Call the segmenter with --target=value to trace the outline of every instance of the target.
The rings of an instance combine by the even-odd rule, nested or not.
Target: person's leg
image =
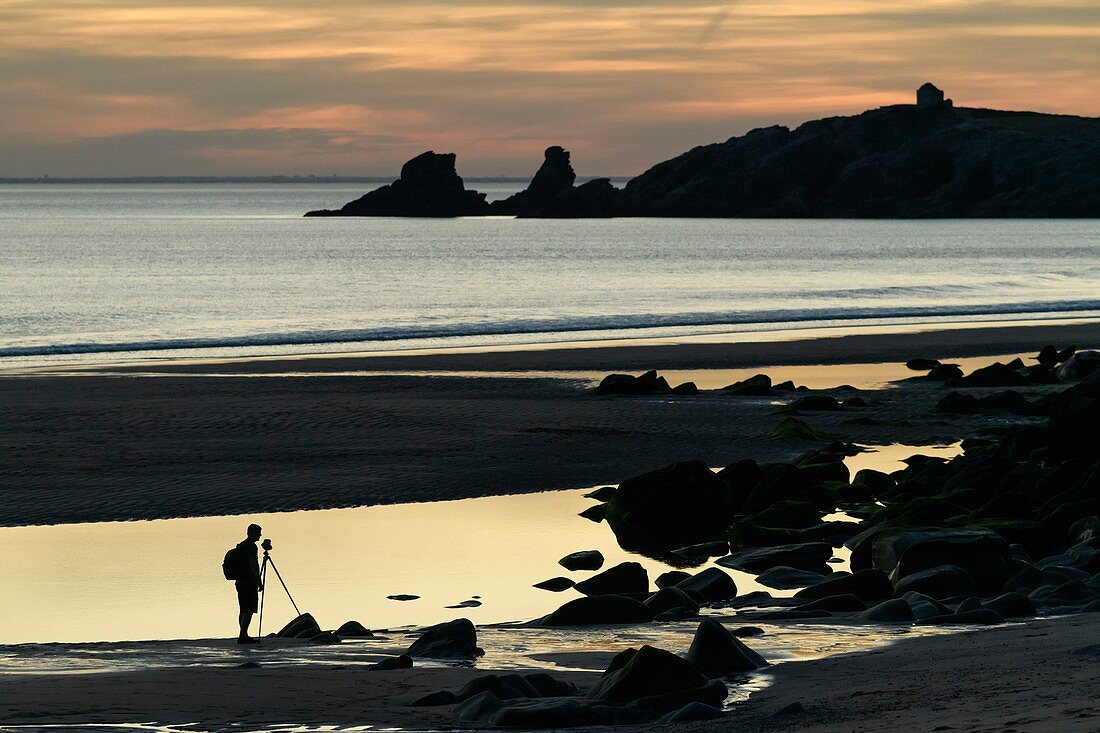
[[[253,614],[242,609],[239,615],[239,626],[240,628],[239,639],[249,639],[248,630]]]

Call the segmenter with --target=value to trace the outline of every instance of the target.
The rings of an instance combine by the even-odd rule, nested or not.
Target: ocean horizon
[[[365,192],[370,186],[323,183],[235,184],[57,184],[0,186],[0,286],[5,306],[0,317],[0,368],[125,358],[218,357],[333,351],[387,350],[679,336],[727,331],[759,331],[817,327],[1077,317],[1100,314],[1100,220],[797,220],[699,219],[529,220],[505,218],[303,220],[307,209],[336,206]],[[493,200],[509,196],[524,184],[500,182],[478,186]]]

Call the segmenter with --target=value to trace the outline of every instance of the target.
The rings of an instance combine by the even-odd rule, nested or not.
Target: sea
[[[1100,220],[722,220],[700,219],[518,220],[509,218],[409,219],[302,218],[307,209],[338,207],[373,187],[367,184],[182,184],[16,184],[0,186],[0,368],[97,361],[501,345],[869,325],[1080,317],[1100,315]],[[469,183],[494,199],[508,196],[522,184]]]

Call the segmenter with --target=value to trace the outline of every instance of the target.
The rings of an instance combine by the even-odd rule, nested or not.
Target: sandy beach
[[[969,370],[996,357],[1033,354],[1046,343],[1100,345],[1100,323],[1077,323],[836,336],[761,343],[682,343],[424,354],[117,365],[72,371],[9,374],[0,379],[0,404],[9,418],[0,425],[3,525],[24,525],[230,514],[430,501],[612,483],[674,461],[697,458],[717,467],[743,458],[789,460],[811,447],[805,440],[772,435],[785,414],[782,396],[744,397],[707,389],[697,395],[598,396],[591,389],[601,373],[649,368],[730,381],[757,370],[814,381],[817,393],[865,402],[839,411],[802,413],[799,418],[836,439],[868,445],[953,443],[992,427],[1034,420],[1016,415],[953,415],[933,410],[946,391],[941,384],[917,379],[899,361],[916,356],[963,361]],[[224,641],[11,645],[0,650],[12,671],[0,675],[0,729],[155,721],[160,725],[198,724],[202,730],[294,724],[394,726],[415,731],[478,727],[456,721],[449,707],[409,707],[410,701],[435,691],[454,690],[486,672],[547,670],[582,689],[592,686],[614,653],[638,642],[628,627],[594,627],[581,652],[515,659],[499,647],[475,665],[417,664],[411,669],[374,673],[366,665],[402,651],[415,631],[383,632],[381,638],[333,648],[280,639],[244,654]],[[1097,731],[1095,628],[1089,614],[925,636],[914,634],[869,650],[802,661],[787,660],[730,685],[737,701],[721,721],[676,724],[675,730],[814,730]],[[717,615],[730,627],[756,617],[737,610]],[[777,621],[771,633],[784,634],[813,622]],[[510,648],[508,628],[490,632],[491,643]],[[103,660],[99,668],[68,664],[70,659]],[[819,380],[847,375],[825,390]],[[1026,392],[1041,395],[1050,389],[1036,384]]]
[[[881,649],[802,662],[786,662],[764,671],[766,686],[732,708],[723,720],[677,725],[671,729],[695,731],[755,730],[820,732],[921,730],[1058,732],[1097,730],[1100,713],[1095,617],[1081,616],[1044,620],[942,636],[906,639]],[[408,702],[433,691],[457,689],[486,669],[432,666],[384,672],[368,672],[363,664],[369,653],[352,662],[332,651],[333,661],[294,664],[262,662],[258,669],[239,669],[226,642],[192,642],[219,662],[138,671],[0,676],[0,728],[155,721],[164,725],[197,724],[204,730],[221,729],[231,723],[254,729],[289,723],[346,726],[370,724],[413,730],[462,728],[450,716],[450,707],[409,707]],[[596,673],[554,670],[555,677],[586,687],[596,681]],[[558,658],[562,666],[607,660],[609,653],[598,659]],[[614,628],[607,628],[609,649],[624,648],[625,643],[613,641]],[[148,644],[139,653],[157,655],[157,644]],[[797,702],[805,712],[779,713]]]
[[[804,442],[770,435],[782,418],[770,398],[733,397],[714,390],[692,397],[598,397],[589,393],[596,379],[611,371],[730,369],[729,382],[742,378],[740,370],[776,372],[777,365],[796,365],[795,377],[813,378],[813,365],[831,365],[832,385],[859,384],[866,366],[891,361],[887,368],[871,368],[874,383],[913,376],[899,363],[915,356],[954,358],[1033,353],[1047,343],[1100,344],[1100,323],[1081,323],[817,337],[783,342],[693,343],[396,355],[284,358],[82,369],[74,377],[34,373],[0,377],[0,410],[9,417],[0,424],[0,525],[143,519],[416,502],[616,483],[625,478],[675,461],[698,458],[718,467],[746,457],[768,460],[793,457],[807,448]],[[867,444],[954,442],[988,422],[988,417],[947,417],[928,413],[945,390],[937,384],[910,382],[889,389],[863,390],[869,406],[846,413],[815,413],[809,422],[839,439]],[[588,378],[530,378],[519,373],[584,371]],[[436,376],[402,376],[400,372],[430,372]],[[478,378],[475,372],[513,372]]]

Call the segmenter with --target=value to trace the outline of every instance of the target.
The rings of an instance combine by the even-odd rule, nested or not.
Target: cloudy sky
[[[918,83],[932,79],[961,105],[1100,115],[1100,1],[1084,0],[752,0],[733,2],[571,0],[221,0],[207,3],[160,0],[0,0],[0,176],[300,174],[393,175],[402,161],[428,148],[457,152],[462,175],[529,175],[549,143],[567,146],[581,175],[630,175],[685,149],[774,123],[786,124],[910,100]]]

